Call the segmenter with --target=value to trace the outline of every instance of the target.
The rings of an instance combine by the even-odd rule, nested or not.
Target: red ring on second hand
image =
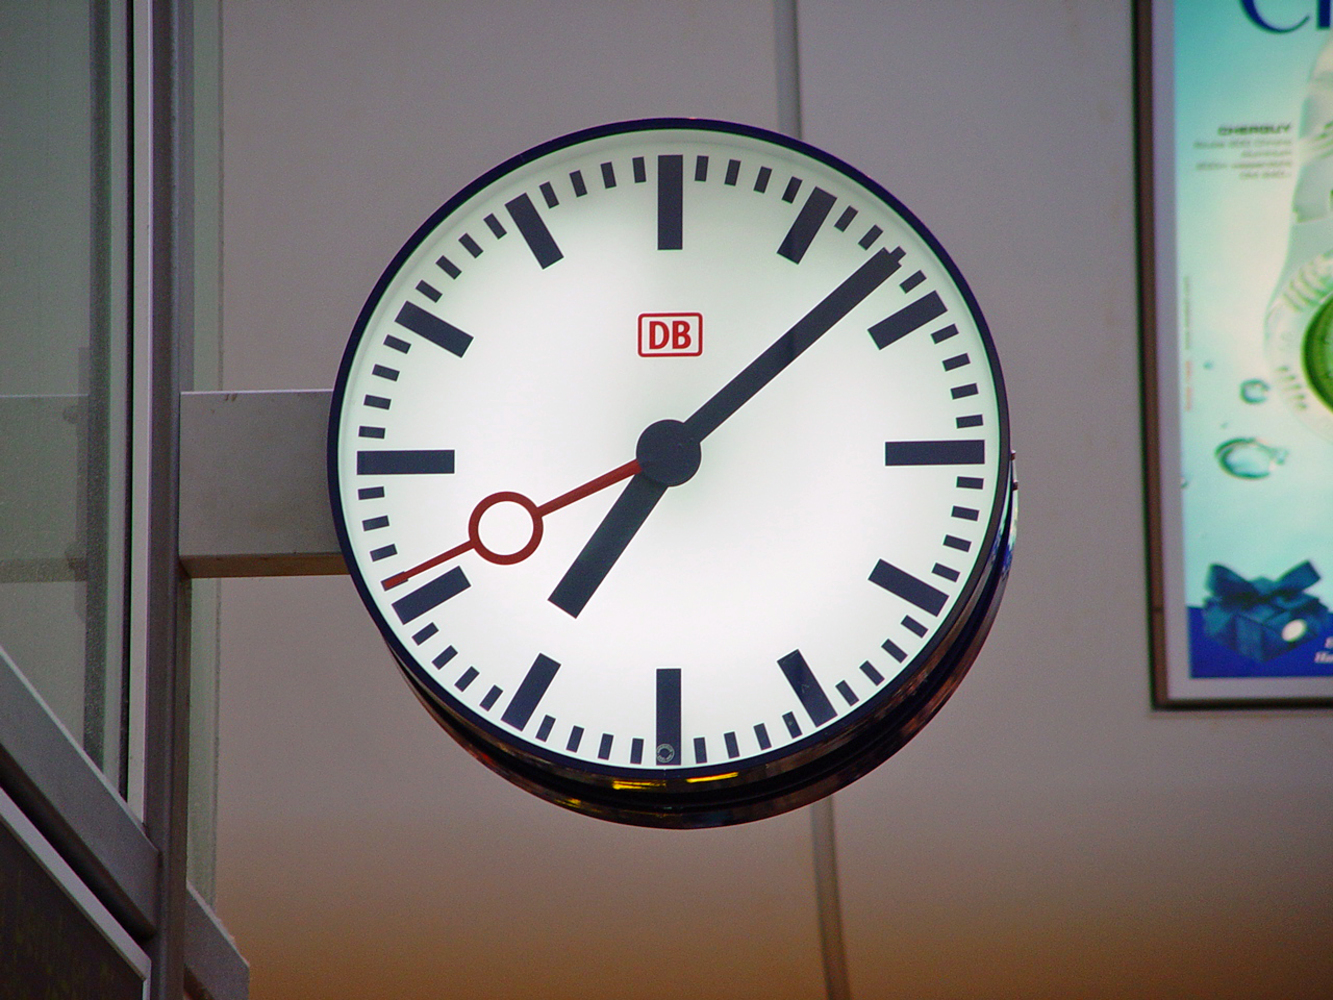
[[[502,491],[487,496],[476,505],[469,519],[468,528],[468,538],[476,552],[488,561],[502,565],[511,565],[524,560],[536,550],[543,535],[543,518],[535,503],[524,495],[510,491]],[[515,502],[528,513],[532,522],[532,534],[528,542],[517,551],[509,554],[499,553],[485,546],[480,539],[479,530],[481,518],[485,511],[502,502]]]

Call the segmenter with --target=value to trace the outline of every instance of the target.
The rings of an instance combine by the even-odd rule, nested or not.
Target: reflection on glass
[[[125,777],[125,471],[127,446],[125,116],[122,28],[104,2],[33,2],[0,5],[0,118],[5,124],[0,165],[0,425],[0,643],[72,736],[118,788]]]

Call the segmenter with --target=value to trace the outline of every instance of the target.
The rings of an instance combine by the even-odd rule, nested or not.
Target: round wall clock
[[[497,166],[439,208],[397,255],[370,294],[348,343],[333,393],[328,456],[333,514],[352,579],[415,692],[443,727],[483,762],[526,789],[572,809],[621,822],[676,827],[721,825],[771,815],[826,795],[880,764],[926,723],[959,682],[989,629],[1008,568],[1014,504],[1007,413],[999,366],[983,317],[959,272],[927,229],[881,186],[825,152],[762,129],[713,121],[655,120],[612,124],[555,139]]]

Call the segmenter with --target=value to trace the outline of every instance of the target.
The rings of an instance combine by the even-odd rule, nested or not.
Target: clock
[[[995,614],[1009,564],[1015,500],[1006,403],[996,352],[979,308],[958,270],[926,228],[879,184],[827,153],[763,129],[715,121],[666,119],[612,124],[553,139],[490,170],[438,209],[390,262],[355,322],[335,384],[327,455],[333,516],[351,577],[413,690],[438,722],[480,760],[525,789],[582,813],[642,825],[697,828],[761,818],[810,802],[870,771],[911,738],[937,711],[971,664]]]

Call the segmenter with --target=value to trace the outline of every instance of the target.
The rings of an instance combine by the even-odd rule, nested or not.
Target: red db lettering
[[[654,314],[641,314],[638,319],[638,352],[641,357],[696,356],[702,355],[702,313],[658,313]]]

